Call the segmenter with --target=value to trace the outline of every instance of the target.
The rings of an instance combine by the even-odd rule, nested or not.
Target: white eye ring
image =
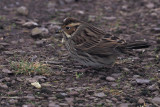
[[[67,26],[66,29],[69,30],[71,28]]]

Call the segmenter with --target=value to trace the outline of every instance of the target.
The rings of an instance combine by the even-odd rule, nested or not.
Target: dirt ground
[[[0,0],[0,103],[1,107],[160,107],[160,52],[159,54],[160,46],[160,0]],[[127,41],[134,41],[141,40],[149,42],[152,46],[146,49],[133,50],[133,56],[123,55],[118,58],[118,64],[111,68],[105,69],[91,70],[87,72],[81,72],[84,68],[76,62],[74,62],[72,58],[70,58],[66,49],[62,42],[62,35],[55,33],[63,19],[70,16],[77,18],[97,26],[108,32],[124,39]]]

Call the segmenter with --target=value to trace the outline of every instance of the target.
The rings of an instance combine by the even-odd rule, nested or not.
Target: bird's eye
[[[71,29],[69,28],[71,27],[66,27],[67,30]]]

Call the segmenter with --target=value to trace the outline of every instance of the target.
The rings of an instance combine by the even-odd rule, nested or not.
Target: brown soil
[[[159,51],[160,49],[158,44],[160,40],[160,0],[0,0],[0,72],[1,70],[0,79],[0,105],[3,107],[61,107],[126,107],[158,107],[160,103],[155,102],[154,99],[158,97],[160,98],[160,56]],[[62,22],[62,20],[69,16],[75,17],[79,19],[93,24],[111,33],[128,41],[144,40],[150,43],[152,46],[147,49],[133,50],[134,56],[128,56],[126,55],[119,58],[119,64],[117,64],[113,67],[109,69],[90,70],[86,72],[81,71],[85,69],[70,58],[64,46],[61,41],[62,35],[55,33],[55,30],[59,27],[57,23]],[[12,61],[20,62],[23,60],[33,62],[40,62],[47,65],[49,73],[45,74],[19,74],[11,65]],[[41,34],[33,37],[31,32],[34,27],[26,27],[22,25],[29,20],[38,23],[38,27],[47,28],[49,32],[45,34]],[[22,15],[17,13],[17,8],[22,6],[25,6],[29,12],[27,15]],[[42,88],[37,88],[30,84],[36,79],[41,84]]]

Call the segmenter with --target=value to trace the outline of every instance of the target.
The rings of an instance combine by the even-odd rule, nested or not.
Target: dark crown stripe
[[[64,20],[66,21],[63,22],[64,25],[68,25],[72,23],[75,23],[80,22],[76,19],[72,18],[68,18]]]

